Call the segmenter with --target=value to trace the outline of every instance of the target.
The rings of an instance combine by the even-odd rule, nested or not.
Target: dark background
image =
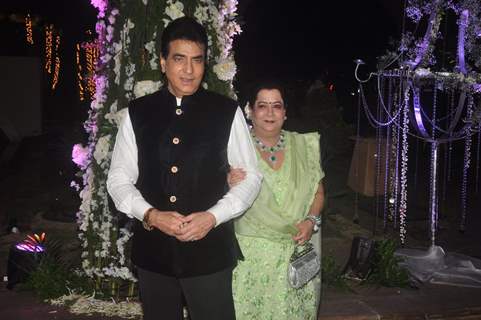
[[[275,77],[288,82],[296,81],[304,87],[321,76],[338,85],[338,94],[348,94],[355,85],[353,74],[354,64],[352,59],[361,58],[370,64],[371,70],[375,68],[375,57],[385,52],[390,38],[398,39],[401,33],[403,17],[404,0],[330,1],[240,0],[238,8],[239,18],[243,31],[235,40],[234,47],[238,71],[235,86],[241,98],[248,84],[260,77]],[[61,30],[62,44],[63,68],[59,88],[55,95],[71,105],[71,113],[59,112],[66,117],[81,117],[84,109],[75,111],[78,99],[75,76],[75,44],[88,39],[87,30],[95,30],[96,12],[88,0],[72,0],[68,1],[52,0],[41,1],[35,0],[3,0],[0,4],[0,55],[31,55],[36,54],[25,44],[24,23],[12,23],[8,16],[16,13],[21,14],[30,13],[32,17],[37,17],[39,26],[52,23]],[[44,28],[38,28],[33,30],[39,37]],[[53,114],[59,114],[57,109]]]

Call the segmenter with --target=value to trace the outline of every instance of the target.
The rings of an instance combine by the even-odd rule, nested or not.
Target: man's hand
[[[313,222],[309,220],[305,220],[297,224],[296,223],[296,228],[297,228],[299,232],[291,238],[300,245],[305,242],[310,240],[312,235],[313,229]]]
[[[186,221],[184,216],[183,216],[177,212],[171,211],[161,211],[154,209],[150,212],[149,221],[149,225],[171,236],[176,236],[180,234],[181,228]]]
[[[193,213],[183,218],[184,224],[177,239],[181,241],[194,241],[199,240],[205,237],[209,231],[215,227],[216,223],[216,219],[212,213],[204,211]]]

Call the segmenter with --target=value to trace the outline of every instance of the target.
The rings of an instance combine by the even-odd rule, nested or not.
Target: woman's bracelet
[[[313,231],[316,232],[318,231],[322,223],[322,219],[320,215],[314,215],[310,214],[304,219],[311,221],[313,224]]]

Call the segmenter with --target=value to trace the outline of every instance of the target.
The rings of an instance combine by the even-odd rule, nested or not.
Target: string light
[[[389,167],[394,169],[390,171],[389,178],[389,190],[390,190],[388,202],[389,204],[389,216],[393,221],[393,227],[396,228],[397,226],[397,216],[396,214],[398,206],[399,184],[398,167],[399,169],[399,130],[398,126],[392,126],[392,130],[391,155],[389,159]],[[402,105],[399,101],[399,94],[395,91],[393,98],[393,105],[395,110],[397,106],[402,109]]]
[[[95,96],[96,89],[95,78],[94,78],[96,67],[96,61],[98,60],[99,54],[98,46],[96,42],[93,42],[84,44],[86,63],[87,79],[87,83],[86,88],[91,98]]]
[[[385,141],[382,139],[383,133],[382,134],[383,127],[376,127],[376,151],[374,155],[375,161],[375,170],[376,172],[374,185],[375,205],[375,217],[374,221],[373,234],[375,234],[377,226],[377,219],[380,215],[380,211],[381,197],[380,198],[381,190],[381,157],[382,159],[381,152],[382,145]],[[378,98],[377,103],[377,117],[384,121],[380,104],[380,98]],[[386,94],[385,93],[385,84],[386,80],[383,76],[379,83],[382,95]],[[385,228],[385,223],[383,227]]]
[[[84,88],[82,82],[83,82],[82,71],[82,67],[80,61],[80,54],[81,48],[79,43],[77,43],[76,46],[76,55],[77,75],[77,79],[79,91],[79,97],[80,101],[84,101],[85,97]]]
[[[386,144],[384,152],[385,152],[384,157],[385,164],[384,169],[384,194],[385,192],[383,207],[384,231],[387,231],[388,211],[390,205],[388,201],[391,197],[388,191],[389,185],[388,187],[389,175],[390,177],[389,168],[389,164],[391,160],[389,156],[390,156],[391,138],[391,126],[387,126],[386,131]],[[388,111],[391,112],[393,105],[393,97],[392,93],[393,87],[393,79],[389,77],[388,84]]]
[[[465,147],[463,173],[463,177],[461,191],[461,216],[460,231],[463,232],[465,231],[466,219],[467,197],[467,186],[468,172],[470,167],[471,157],[472,134],[470,129],[468,129],[468,133],[465,139]],[[474,100],[471,94],[468,97],[468,101],[466,117],[467,121],[471,121],[473,114],[473,108]]]
[[[53,25],[50,25],[45,27],[45,69],[47,73],[51,74],[52,66],[52,57],[53,37]]]
[[[443,203],[446,203],[447,195],[447,187],[450,180],[451,161],[451,157],[452,141],[449,141],[447,145],[445,145],[444,152],[444,167],[443,182],[443,186],[442,197]],[[448,110],[447,123],[451,123],[452,118],[453,114],[452,114],[455,109],[454,104],[454,97],[455,95],[453,90],[448,90]],[[453,138],[451,132],[449,134],[449,138]]]
[[[429,205],[431,224],[431,245],[435,245],[436,232],[437,228],[438,222],[437,187],[437,173],[438,169],[437,165],[438,161],[438,144],[436,141],[436,127],[435,127],[437,112],[437,88],[438,84],[435,80],[433,91],[433,100],[432,123],[432,128],[431,137],[433,141],[431,144],[431,153],[430,176],[430,201]]]
[[[408,160],[408,142],[409,120],[409,86],[407,86],[404,93],[403,114],[402,130],[401,151],[401,164],[400,187],[400,198],[399,213],[400,237],[401,243],[404,244],[406,237],[406,225],[407,203],[407,182]]]
[[[479,125],[478,128],[477,145],[476,167],[476,181],[475,190],[476,194],[477,194],[479,190],[479,186],[480,168],[480,159],[481,139],[481,125]]]
[[[33,39],[32,22],[30,15],[31,14],[27,14],[27,15],[25,18],[26,39],[26,40],[29,45],[33,45],[34,43]]]
[[[57,35],[56,37],[55,52],[55,65],[53,77],[52,82],[52,87],[51,85],[52,90],[55,90],[58,83],[60,70],[60,64],[61,64],[59,55],[60,35]]]

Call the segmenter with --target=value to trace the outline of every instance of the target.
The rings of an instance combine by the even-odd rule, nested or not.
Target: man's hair
[[[204,27],[194,19],[190,17],[184,16],[173,21],[166,27],[162,35],[161,40],[161,54],[163,58],[167,58],[169,53],[170,43],[176,40],[185,40],[194,42],[200,44],[204,46],[204,50],[205,58],[207,58],[207,53],[208,39],[206,31]]]
[[[282,84],[278,81],[273,79],[262,79],[264,80],[257,81],[252,88],[251,87],[250,93],[248,96],[248,101],[251,108],[253,108],[258,94],[261,90],[274,90],[274,89],[279,91],[284,102],[284,106],[287,107],[286,96],[285,91]]]

